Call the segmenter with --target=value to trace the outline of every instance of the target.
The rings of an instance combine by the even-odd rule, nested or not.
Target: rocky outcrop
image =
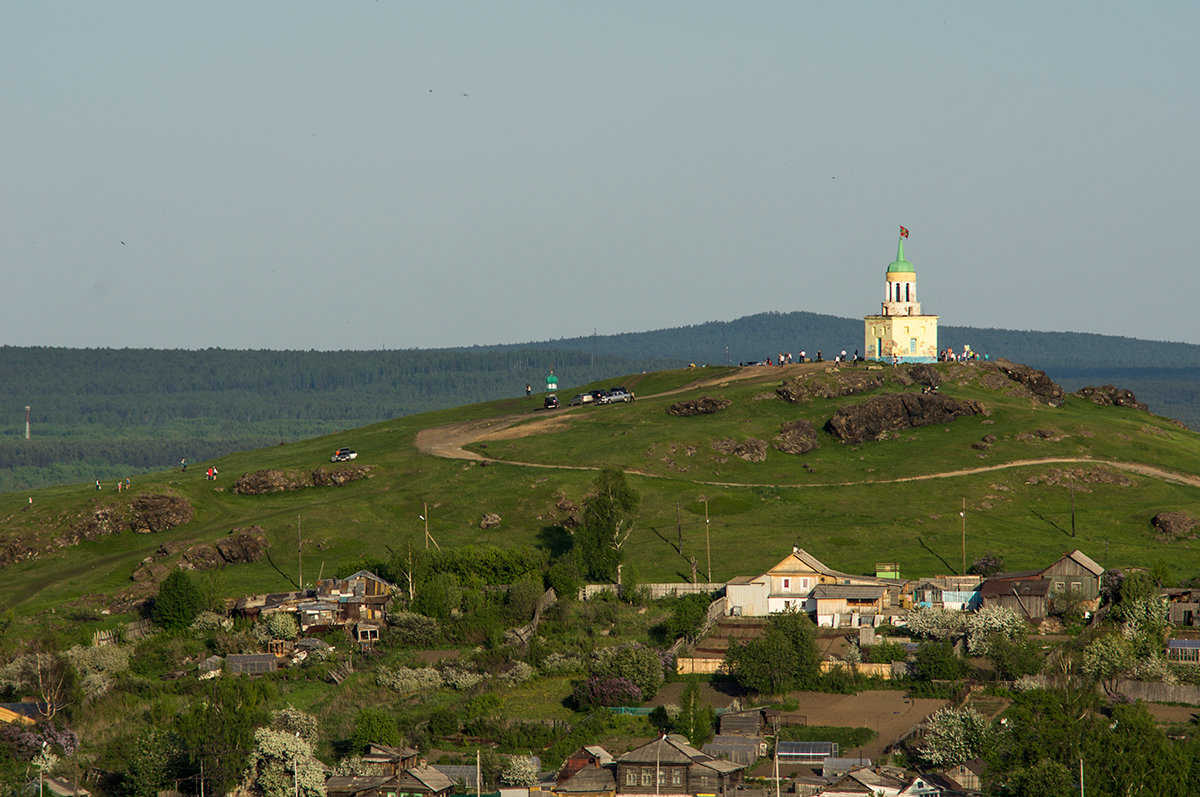
[[[262,528],[256,525],[246,528],[232,529],[227,536],[213,543],[201,543],[190,545],[177,541],[168,542],[159,547],[153,556],[146,558],[132,576],[133,580],[139,582],[160,582],[173,568],[165,560],[181,553],[177,566],[184,569],[201,571],[213,569],[227,565],[260,561],[269,545]]]
[[[707,414],[713,414],[731,406],[732,402],[727,399],[720,399],[706,396],[698,399],[678,402],[672,405],[666,410],[667,414],[677,417],[690,417]]]
[[[768,445],[765,441],[752,438],[740,443],[731,439],[714,440],[711,445],[713,449],[721,453],[738,457],[749,462],[761,462],[765,460]]]
[[[136,497],[130,506],[129,528],[136,533],[153,533],[165,531],[188,522],[193,518],[194,512],[190,502],[180,496],[165,494],[147,494]]]
[[[857,394],[871,391],[883,386],[885,380],[883,372],[851,369],[838,371],[834,373],[813,373],[795,377],[784,381],[780,387],[776,389],[776,395],[790,403],[805,403],[815,399],[825,399]]]
[[[501,515],[496,513],[485,513],[481,519],[478,528],[486,530],[498,527],[502,521]]]
[[[1167,511],[1156,514],[1150,521],[1158,537],[1166,541],[1196,538],[1195,530],[1198,524],[1197,519],[1186,513],[1175,511]]]
[[[780,432],[774,439],[774,448],[784,453],[798,455],[805,454],[819,447],[816,428],[810,421],[803,419],[783,423]]]
[[[928,394],[904,393],[875,396],[860,404],[841,407],[826,425],[826,429],[845,443],[858,443],[879,438],[889,432],[949,422],[961,417],[980,414],[985,410],[979,402],[971,400],[960,400],[934,393]]]
[[[1039,370],[1001,358],[994,361],[995,367],[1006,376],[1026,389],[1035,399],[1052,407],[1060,407],[1064,400],[1064,392],[1062,388],[1051,380],[1043,371]]]
[[[1105,385],[1100,387],[1086,386],[1077,391],[1073,395],[1087,399],[1098,405],[1105,406],[1111,406],[1128,407],[1140,410],[1144,412],[1149,412],[1148,406],[1137,400],[1135,395],[1127,389],[1120,389],[1113,385]]]
[[[241,495],[256,495],[305,489],[310,487],[327,486],[340,486],[369,476],[370,466],[344,466],[335,468],[320,467],[310,472],[295,470],[268,469],[244,474],[234,484],[234,493]]]

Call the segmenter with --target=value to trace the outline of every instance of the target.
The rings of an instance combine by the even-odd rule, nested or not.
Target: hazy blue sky
[[[924,308],[947,324],[1096,332],[1200,343],[1196,217],[1200,184],[1200,3],[610,2],[8,2],[0,12],[0,202],[5,300],[0,344],[124,347],[362,349],[487,344],[636,331],[730,319],[766,310],[804,310],[857,318],[879,310],[884,272],[904,224]]]

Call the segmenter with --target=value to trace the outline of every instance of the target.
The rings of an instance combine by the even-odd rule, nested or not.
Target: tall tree
[[[151,616],[155,623],[169,630],[184,628],[191,624],[203,607],[203,597],[186,570],[176,569],[170,573],[160,588],[153,605]]]
[[[623,557],[622,547],[634,529],[636,512],[640,503],[640,495],[628,485],[624,472],[616,468],[609,467],[602,470],[593,483],[591,493],[585,498],[582,526],[575,532],[575,544],[582,565],[588,577],[597,580],[617,580]]]
[[[807,615],[792,611],[771,615],[765,634],[742,644],[731,644],[726,655],[727,666],[742,687],[763,694],[780,694],[787,691],[811,687],[816,684],[820,673],[820,652],[815,643],[815,630]]]

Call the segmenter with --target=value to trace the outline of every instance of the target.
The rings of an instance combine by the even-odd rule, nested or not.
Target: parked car
[[[330,462],[340,462],[352,460],[357,457],[357,452],[349,448],[339,448],[334,452],[330,458]]]
[[[606,393],[604,397],[599,400],[600,404],[608,404],[622,402],[628,403],[634,400],[633,394],[619,388]]]
[[[557,395],[551,394],[544,397],[544,409],[554,409],[559,407],[559,403]]]
[[[604,390],[594,390],[589,392],[592,397],[594,401],[599,402],[608,392]]]
[[[569,403],[572,406],[576,406],[595,402],[594,397],[589,393],[581,393],[573,397]]]

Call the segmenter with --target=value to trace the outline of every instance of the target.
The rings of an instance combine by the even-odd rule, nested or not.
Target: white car
[[[352,460],[357,457],[357,452],[349,448],[339,448],[334,452],[330,458],[330,462],[342,462]]]

